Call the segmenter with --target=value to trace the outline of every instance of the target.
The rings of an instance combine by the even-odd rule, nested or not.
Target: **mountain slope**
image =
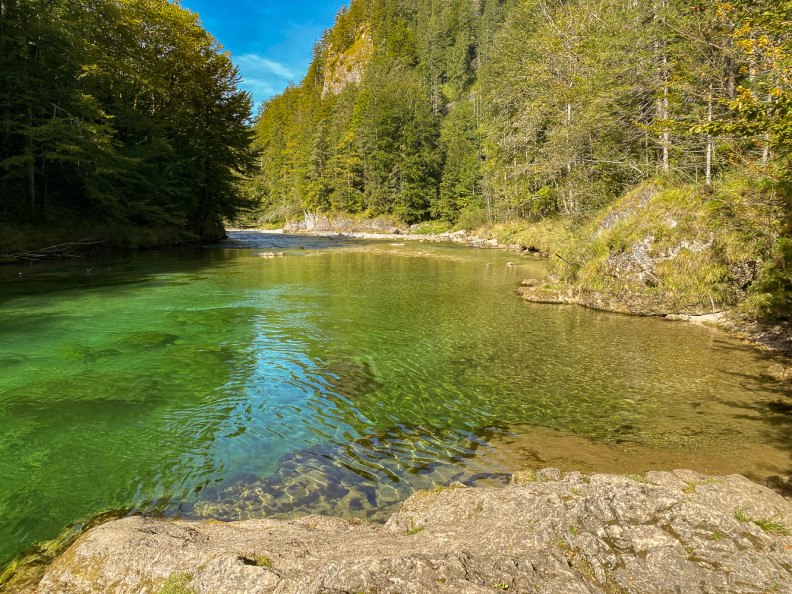
[[[681,210],[710,224],[661,228],[666,239],[651,244],[708,245],[706,257],[682,247],[662,275],[634,274],[618,290],[654,291],[719,311],[749,300],[747,312],[771,318],[790,310],[788,191],[790,134],[786,116],[792,106],[791,2],[650,2],[614,0],[451,0],[353,0],[314,48],[314,61],[302,82],[262,105],[255,131],[262,154],[258,173],[247,189],[259,206],[257,219],[282,220],[300,216],[303,211],[394,215],[409,223],[435,219],[460,228],[500,225],[510,234],[530,237],[542,228],[584,239],[557,245],[568,254],[558,260],[557,277],[579,287],[607,273],[597,262],[612,262],[648,236],[626,229],[633,243],[587,235],[635,189],[651,184],[663,196],[661,207],[650,209],[661,220]]]

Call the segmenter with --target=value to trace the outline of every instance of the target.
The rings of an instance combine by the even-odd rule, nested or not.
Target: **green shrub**
[[[460,212],[456,224],[454,228],[458,230],[471,230],[486,226],[490,223],[489,215],[485,209],[469,209]]]
[[[160,594],[196,594],[195,590],[186,586],[193,579],[190,573],[183,572],[170,575],[157,593]]]
[[[749,296],[742,308],[746,313],[768,321],[774,321],[792,313],[792,239],[785,237],[779,237],[774,246],[771,259],[760,270],[757,281],[752,285],[749,291]]]

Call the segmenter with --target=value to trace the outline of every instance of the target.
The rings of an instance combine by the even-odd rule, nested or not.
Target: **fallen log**
[[[17,259],[29,261],[40,261],[48,259],[74,257],[83,257],[75,248],[79,248],[106,243],[108,239],[91,238],[87,238],[80,241],[63,243],[35,250],[9,254],[9,256]]]

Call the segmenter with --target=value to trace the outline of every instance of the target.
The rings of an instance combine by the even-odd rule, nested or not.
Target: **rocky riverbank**
[[[523,252],[526,249],[518,244],[502,244],[497,238],[484,238],[464,230],[435,233],[427,231],[419,225],[406,227],[387,217],[368,219],[353,218],[345,215],[334,216],[306,214],[303,220],[286,222],[282,233],[313,236],[367,239],[400,240],[456,243],[478,248],[510,249]]]
[[[457,232],[437,233],[414,233],[406,232],[402,234],[357,232],[339,233],[333,233],[303,232],[304,234],[344,238],[367,239],[378,239],[402,241],[401,240],[439,243],[454,243],[480,249],[498,249],[522,252],[526,249],[518,244],[502,244],[496,239],[486,239],[462,230]]]
[[[517,291],[526,302],[549,304],[573,304],[597,310],[632,315],[662,317],[670,321],[682,321],[716,327],[758,348],[792,356],[792,321],[782,320],[768,324],[744,314],[736,307],[723,307],[712,299],[708,305],[698,300],[656,292],[645,292],[645,283],[654,276],[646,272],[651,267],[630,261],[619,274],[626,280],[640,284],[631,291],[629,286],[610,291],[597,291],[573,286],[553,275],[545,279],[526,279]],[[365,239],[377,239],[403,241],[450,242],[482,249],[507,249],[531,257],[549,257],[549,254],[519,243],[503,243],[499,239],[462,230],[442,233],[413,233],[410,229],[388,228],[385,223],[374,220],[371,227],[362,227],[343,217],[340,223],[331,222],[325,217],[320,217],[316,225],[297,224],[287,225],[284,232],[302,235]],[[771,374],[775,379],[792,380],[792,366],[781,374]]]
[[[526,279],[517,291],[526,302],[549,304],[573,304],[597,310],[632,315],[661,317],[671,321],[682,321],[716,327],[758,348],[792,356],[792,322],[783,319],[769,325],[742,313],[735,307],[724,307],[712,300],[707,304],[698,300],[656,292],[645,292],[648,273],[644,272],[636,275],[635,270],[648,270],[648,266],[630,262],[620,274],[626,280],[640,284],[631,291],[629,286],[610,291],[597,291],[573,286],[553,275],[545,279]],[[497,238],[480,235],[463,230],[443,233],[411,233],[409,229],[384,229],[375,233],[371,229],[383,226],[376,223],[367,231],[339,231],[335,229],[361,229],[359,227],[329,224],[324,217],[316,227],[308,229],[305,225],[287,226],[285,232],[304,235],[404,241],[451,242],[481,249],[503,249],[519,252],[528,257],[549,257],[548,253],[517,243],[503,243]],[[771,374],[775,379],[792,380],[792,367],[781,375]]]
[[[739,307],[746,300],[749,287],[757,280],[768,238],[745,243],[735,238],[733,233],[718,233],[708,227],[753,229],[758,238],[762,226],[752,219],[740,221],[715,221],[707,200],[687,195],[681,198],[671,191],[663,191],[651,184],[638,188],[616,204],[593,216],[587,224],[575,229],[566,228],[562,221],[528,224],[523,222],[515,228],[504,225],[470,231],[426,233],[427,226],[406,227],[387,217],[360,219],[345,215],[306,214],[303,220],[287,223],[284,233],[380,239],[452,242],[479,248],[511,249],[529,256],[553,256],[554,268],[547,280],[528,279],[519,291],[524,300],[536,303],[575,304],[599,310],[625,314],[663,317],[667,319],[715,326],[760,348],[792,355],[792,323],[785,319],[765,324]]]
[[[234,523],[170,521],[134,517],[108,522],[85,533],[49,567],[35,592],[130,592],[247,592],[491,592],[496,589],[517,592],[783,592],[792,588],[792,504],[780,495],[741,476],[713,477],[689,471],[649,472],[645,476],[585,475],[549,469],[515,474],[508,488],[466,488],[459,485],[414,493],[383,527],[359,520],[311,516],[292,521],[254,520]]]
[[[610,293],[577,289],[551,276],[547,279],[525,279],[517,292],[526,302],[546,304],[572,304],[602,311],[633,315],[662,317],[671,321],[682,321],[713,326],[740,338],[761,349],[792,355],[792,325],[789,320],[782,320],[772,324],[764,324],[745,315],[741,315],[737,309],[720,310],[714,307],[709,310],[701,304],[669,299],[661,295],[648,295],[644,293],[626,291],[617,293]]]
[[[638,186],[619,200],[576,220],[558,216],[531,222],[516,220],[477,230],[477,234],[506,243],[515,243],[551,257],[552,269],[546,279],[532,281],[520,291],[525,300],[540,303],[570,303],[605,311],[711,324],[765,349],[792,353],[792,327],[785,312],[788,291],[783,253],[777,234],[777,213],[743,196],[716,196],[683,188],[646,183]]]

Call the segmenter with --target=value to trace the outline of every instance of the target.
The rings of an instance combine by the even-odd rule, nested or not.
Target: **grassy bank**
[[[670,314],[678,307],[722,311],[738,308],[747,315],[768,319],[785,315],[788,310],[789,288],[784,269],[787,263],[783,249],[787,244],[780,234],[781,209],[768,202],[763,192],[740,179],[725,180],[716,189],[693,185],[670,186],[653,183],[642,184],[611,205],[584,217],[556,217],[534,222],[515,221],[478,229],[477,234],[506,243],[515,243],[551,255],[553,262],[552,279],[582,294],[592,293],[607,294],[627,299],[644,298],[667,303]]]

